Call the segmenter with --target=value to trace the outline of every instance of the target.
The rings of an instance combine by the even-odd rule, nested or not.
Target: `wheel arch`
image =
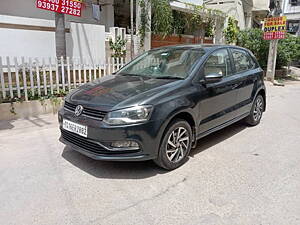
[[[167,120],[162,127],[164,129],[162,129],[163,131],[160,140],[160,144],[162,140],[165,133],[166,133],[167,129],[172,122],[177,119],[181,119],[187,121],[191,127],[192,131],[193,138],[193,142],[197,141],[196,140],[196,121],[191,111],[192,110],[187,109],[186,110],[182,110],[178,112],[173,114],[173,115],[168,118],[171,118]]]

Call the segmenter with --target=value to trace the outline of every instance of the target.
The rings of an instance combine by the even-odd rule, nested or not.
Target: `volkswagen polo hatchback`
[[[197,140],[211,133],[242,119],[252,126],[259,124],[265,110],[266,98],[263,76],[263,72],[252,53],[246,49],[233,46],[213,45],[188,45],[186,46],[177,46],[165,47],[148,51],[121,68],[117,73],[103,77],[80,87],[71,92],[65,99],[64,106],[60,110],[58,115],[61,133],[60,141],[70,146],[75,150],[87,156],[97,160],[129,161],[148,160],[153,160],[160,166],[169,170],[179,167],[187,160],[191,148],[196,146]]]

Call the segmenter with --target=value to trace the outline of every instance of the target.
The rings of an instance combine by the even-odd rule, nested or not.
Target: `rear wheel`
[[[254,126],[260,123],[260,119],[261,120],[265,105],[264,106],[265,102],[264,99],[262,95],[258,95],[255,99],[253,103],[252,108],[250,114],[246,119],[246,123],[252,126]]]
[[[158,158],[154,162],[158,165],[168,170],[172,170],[177,168],[185,163],[191,149],[192,141],[192,130],[188,122],[184,120],[179,119],[173,121],[168,127],[162,139],[158,155]]]

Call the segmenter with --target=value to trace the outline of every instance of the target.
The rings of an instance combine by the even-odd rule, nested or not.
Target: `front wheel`
[[[260,119],[261,120],[265,105],[265,103],[264,99],[262,95],[258,95],[255,99],[252,106],[250,114],[245,120],[248,125],[254,126],[260,123]]]
[[[187,121],[179,119],[173,121],[168,127],[163,137],[158,154],[158,158],[154,162],[159,166],[164,168],[168,170],[172,170],[177,168],[184,164],[186,161],[192,146],[192,131],[191,127]]]

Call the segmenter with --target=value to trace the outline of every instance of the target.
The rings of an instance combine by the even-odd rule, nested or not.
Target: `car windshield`
[[[197,49],[177,48],[179,49],[171,48],[161,49],[153,50],[149,51],[137,58],[117,72],[116,74],[120,75],[135,76],[142,76],[160,79],[185,79],[189,74],[198,59],[202,57],[206,52],[202,49]]]

